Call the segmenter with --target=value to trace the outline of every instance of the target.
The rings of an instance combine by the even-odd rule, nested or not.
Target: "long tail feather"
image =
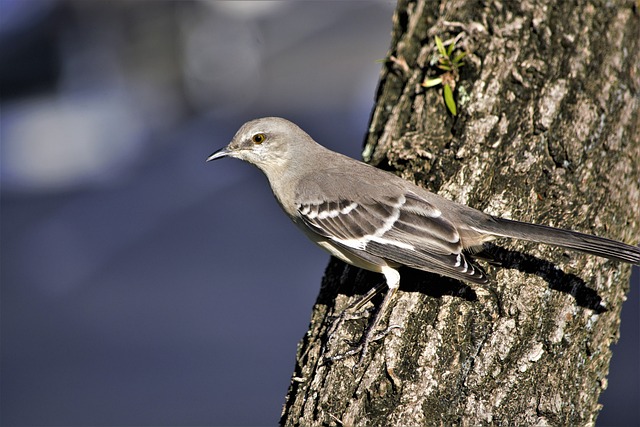
[[[575,250],[619,261],[640,265],[640,247],[630,245],[610,239],[552,227],[527,223],[495,217],[488,221],[483,222],[479,231],[487,232],[497,236],[513,238],[547,244]]]

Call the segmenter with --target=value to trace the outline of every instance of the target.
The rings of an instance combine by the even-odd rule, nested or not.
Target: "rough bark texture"
[[[548,1],[535,2],[400,1],[394,16],[390,58],[383,70],[365,150],[368,161],[459,202],[495,215],[578,230],[637,244],[640,226],[640,48],[640,21],[633,1]],[[352,371],[356,356],[329,363],[322,356],[343,354],[360,338],[380,299],[374,299],[368,317],[344,322],[329,339],[327,334],[334,316],[383,279],[332,259],[327,270],[308,331],[299,346],[295,371],[281,419],[283,425],[511,425],[593,425],[599,409],[598,397],[606,385],[611,344],[618,339],[620,309],[629,285],[630,266],[583,254],[526,243],[501,241],[492,251],[502,267],[486,266],[503,308],[498,313],[495,301],[459,282],[412,270],[402,271],[401,289],[391,306],[388,324],[402,326],[373,344],[362,364]],[[459,117],[448,116],[439,88],[425,89],[419,84],[435,71],[429,63],[435,51],[434,35],[444,40],[459,36],[457,45],[468,52],[457,88],[465,88],[467,100],[458,92]]]

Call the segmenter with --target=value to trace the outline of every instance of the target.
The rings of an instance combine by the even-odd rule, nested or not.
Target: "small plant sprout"
[[[457,52],[454,56],[455,46],[455,41],[451,42],[446,48],[439,36],[435,36],[435,41],[437,49],[437,57],[436,55],[437,67],[444,72],[435,78],[426,78],[422,85],[427,88],[434,87],[441,84],[443,88],[443,95],[446,106],[453,116],[457,116],[457,109],[453,94],[454,89],[455,91],[456,82],[459,78],[459,74],[458,70],[463,64],[462,60],[466,56],[466,52]]]

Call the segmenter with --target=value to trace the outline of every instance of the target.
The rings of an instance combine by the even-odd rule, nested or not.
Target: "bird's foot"
[[[366,356],[367,356],[370,344],[382,340],[394,329],[404,329],[399,325],[391,325],[382,331],[377,331],[373,329],[369,329],[358,342],[350,342],[351,349],[339,354],[324,357],[325,363],[334,363],[338,361],[343,360],[349,357],[359,355],[359,356],[355,364],[353,365],[352,370],[354,372],[361,366]]]
[[[389,327],[379,335],[375,333],[380,322],[387,311],[387,308],[397,289],[397,286],[390,286],[372,322],[370,323],[361,339],[348,351],[337,356],[333,356],[330,358],[325,358],[325,361],[334,362],[359,353],[360,357],[352,369],[355,370],[362,362],[367,353],[370,343],[384,338],[390,330],[400,327],[395,325]],[[356,313],[379,292],[382,286],[380,285],[370,291],[361,299],[342,312],[338,318],[333,323],[327,334],[327,340],[324,355],[329,347],[333,336],[347,318],[349,312],[353,311]],[[397,274],[395,270],[392,271]]]

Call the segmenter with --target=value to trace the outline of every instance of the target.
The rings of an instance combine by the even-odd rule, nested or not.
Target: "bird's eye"
[[[259,133],[254,135],[253,134],[252,141],[256,144],[260,144],[264,142],[266,138],[265,134],[261,133]]]

